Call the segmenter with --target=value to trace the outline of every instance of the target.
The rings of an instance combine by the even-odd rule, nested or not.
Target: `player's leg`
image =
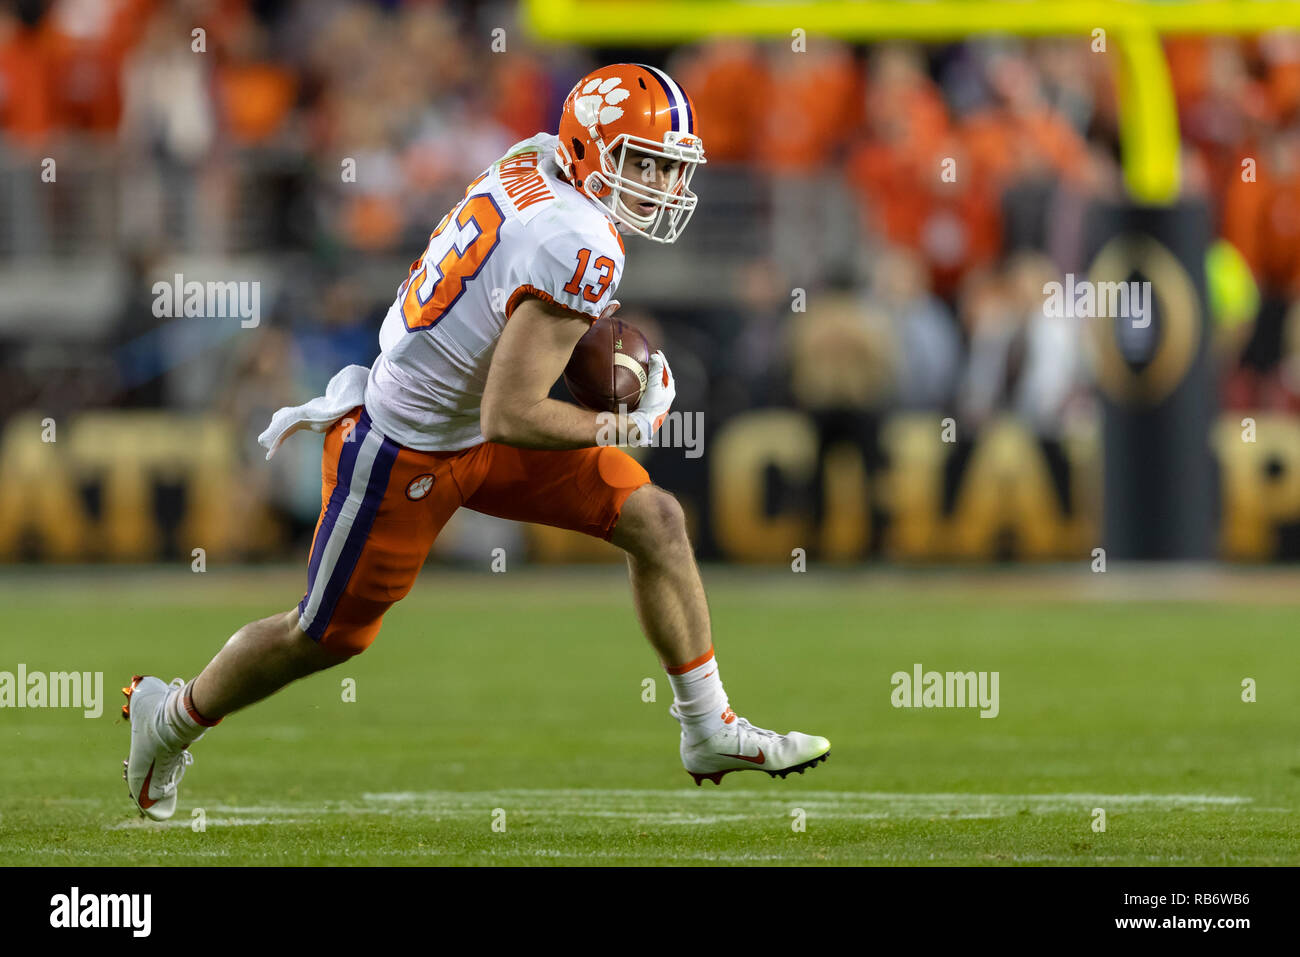
[[[634,603],[642,628],[665,668],[671,671],[707,655],[712,647],[711,630],[705,593],[687,534],[684,513],[674,496],[651,484],[644,484],[631,493],[622,505],[610,541],[626,552]]]
[[[634,492],[624,501],[610,540],[626,552],[634,600],[644,631],[659,653],[675,698],[671,711],[682,725],[681,751],[684,763],[698,785],[705,777],[718,784],[725,773],[750,767],[784,775],[816,764],[830,752],[826,739],[794,732],[783,735],[757,728],[731,710],[713,647],[706,599],[681,507],[672,495],[648,483]]]
[[[564,451],[521,450],[489,443],[474,450],[464,461],[468,474],[455,473],[466,494],[465,507],[501,517],[577,530],[612,542],[626,551],[634,600],[645,635],[658,654],[675,694],[671,712],[681,725],[681,756],[697,784],[706,777],[716,782],[733,770],[759,769],[783,776],[822,761],[830,750],[827,739],[793,732],[783,735],[757,728],[730,710],[713,650],[707,604],[680,506],[670,494],[650,484],[647,472],[621,449],[609,447]]]
[[[679,503],[668,493],[652,485],[645,469],[621,449],[609,447],[561,451],[524,450],[488,442],[472,450],[454,469],[469,509],[509,519],[570,529],[610,541],[627,551],[635,607],[646,635],[666,669],[678,668],[708,653],[712,643],[707,606]]]
[[[131,746],[123,769],[129,793],[141,812],[159,821],[171,818],[177,805],[179,783],[192,759],[188,748],[227,714],[265,698],[293,680],[345,659],[330,655],[297,628],[297,609],[244,625],[193,682],[175,679],[170,685],[153,676],[135,676],[123,692],[128,697],[122,713],[131,722]]]
[[[299,610],[295,608],[290,611],[249,623],[233,635],[191,685],[189,703],[195,712],[214,722],[231,713],[263,699],[295,680],[347,660],[347,656],[332,653],[304,633],[299,626]]]
[[[310,553],[307,591],[296,609],[245,625],[230,639],[198,677],[187,685],[178,679],[169,685],[154,677],[135,678],[127,689],[128,703],[124,710],[132,725],[132,741],[126,776],[130,793],[142,812],[156,819],[168,819],[175,811],[176,787],[190,760],[187,748],[226,715],[262,699],[296,679],[345,660],[363,651],[376,638],[384,612],[409,591],[437,534],[462,500],[449,471],[450,454],[420,453],[401,448],[372,427],[368,416],[360,409],[334,427],[327,436],[322,461],[322,511]]]
[[[131,743],[123,774],[133,801],[142,813],[158,821],[172,818],[177,804],[179,783],[193,758],[187,748],[228,713],[266,697],[293,680],[329,664],[322,649],[297,628],[297,609],[247,624],[233,635],[199,676],[188,684],[177,678],[169,685],[157,677],[136,675],[123,691],[128,700],[122,711],[131,724]],[[203,710],[195,702],[195,693],[203,682]]]

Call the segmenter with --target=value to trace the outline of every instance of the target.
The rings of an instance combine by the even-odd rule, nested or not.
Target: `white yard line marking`
[[[736,789],[693,788],[680,790],[522,789],[476,792],[437,791],[364,793],[362,801],[398,807],[441,805],[458,808],[500,798],[524,802],[535,800],[566,800],[588,804],[605,799],[626,806],[681,805],[683,801],[731,804],[767,804],[811,806],[832,810],[849,806],[862,811],[874,806],[905,809],[938,808],[960,813],[975,805],[982,809],[1011,806],[1035,809],[1070,809],[1086,805],[1099,806],[1153,805],[1166,807],[1229,806],[1252,804],[1254,798],[1232,795],[1180,794],[1120,794],[1086,793],[1036,794],[868,792],[796,792],[782,797],[767,791]]]
[[[455,820],[487,814],[499,806],[512,814],[543,818],[595,819],[634,822],[649,826],[699,826],[775,817],[786,818],[795,806],[822,820],[927,819],[945,821],[997,819],[1026,813],[1036,815],[1086,812],[1097,806],[1115,811],[1148,812],[1227,810],[1253,806],[1253,798],[1235,795],[1181,794],[1120,794],[1086,793],[1036,794],[865,792],[793,792],[781,795],[759,790],[505,789],[494,791],[441,791],[362,793],[357,799],[288,804],[206,805],[208,827],[244,827],[311,823],[333,815],[411,817]],[[109,830],[158,827],[157,823],[137,819],[104,826]],[[163,826],[191,827],[190,817],[179,817]],[[1291,809],[1248,807],[1253,812],[1291,813]]]
[[[261,817],[209,817],[204,820],[204,827],[246,827],[266,825],[303,824],[314,823],[309,819],[305,818],[265,816]],[[159,822],[140,818],[136,818],[105,826],[104,830],[122,830],[170,828],[192,829],[193,819],[179,817],[169,821]]]

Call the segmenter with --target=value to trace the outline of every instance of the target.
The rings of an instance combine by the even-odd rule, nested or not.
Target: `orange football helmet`
[[[591,72],[577,83],[565,100],[558,132],[557,162],[575,188],[603,203],[623,229],[659,242],[672,243],[680,235],[695,209],[697,197],[688,187],[696,167],[705,162],[703,143],[695,133],[694,106],[688,94],[661,69],[637,64],[614,64]],[[664,190],[647,181],[621,175],[628,150],[678,162]],[[654,212],[642,215],[631,204],[654,204]]]

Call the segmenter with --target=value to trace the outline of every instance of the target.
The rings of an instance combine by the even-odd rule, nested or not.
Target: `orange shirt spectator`
[[[930,265],[934,290],[941,295],[951,294],[963,275],[972,267],[994,261],[1001,248],[1001,219],[997,192],[991,184],[962,173],[966,160],[956,141],[948,141],[924,158],[876,144],[861,147],[849,163],[849,177],[864,199],[867,231],[883,236],[892,243],[915,251]],[[947,157],[956,161],[957,179],[946,183],[941,175]]]
[[[1165,37],[1163,45],[1170,72],[1171,83],[1177,104],[1180,109],[1203,98],[1208,90],[1209,50],[1206,38],[1197,36]]]
[[[1086,144],[1066,120],[1052,109],[1041,90],[1041,78],[1027,59],[1019,55],[1002,55],[988,66],[988,77],[997,100],[994,106],[975,112],[962,126],[963,142],[970,155],[974,176],[992,179],[1002,188],[1019,179],[1042,173],[1076,181],[1084,174]]]
[[[695,104],[696,128],[703,141],[709,162],[748,162],[754,159],[758,133],[763,127],[769,92],[769,79],[766,68],[754,44],[745,40],[726,39],[709,42],[680,70],[680,80]]]
[[[45,23],[29,28],[8,14],[0,13],[0,126],[8,135],[32,145],[42,142],[57,121],[50,63],[50,31]]]
[[[783,68],[773,77],[768,98],[760,155],[765,164],[774,171],[786,173],[807,173],[823,168],[856,133],[862,116],[862,97],[858,71],[847,47],[840,43],[820,45],[814,44],[803,54],[779,49],[774,55],[782,60]]]
[[[555,120],[550,116],[551,102],[551,82],[541,64],[526,54],[512,53],[510,57],[494,57],[490,64],[493,68],[491,79],[494,94],[492,98],[494,119],[518,139],[523,139],[552,128]]]
[[[283,124],[294,104],[297,86],[295,77],[286,69],[267,63],[239,63],[220,68],[217,78],[217,91],[226,128],[236,142],[251,145],[271,138]]]
[[[1074,180],[1082,176],[1085,157],[1085,143],[1064,119],[1052,112],[1045,105],[1042,109],[1019,115],[1008,109],[999,108],[975,114],[962,128],[963,139],[971,157],[973,175],[987,177],[1004,187],[1023,177],[1043,173]]]
[[[1281,31],[1259,38],[1260,53],[1266,70],[1266,84],[1274,115],[1283,118],[1293,118],[1300,110],[1300,37]]]
[[[1247,261],[1262,286],[1292,295],[1300,294],[1300,134],[1284,138],[1278,136],[1258,158],[1255,182],[1243,182],[1239,172],[1232,178],[1224,196],[1223,209],[1223,238],[1232,243]]]

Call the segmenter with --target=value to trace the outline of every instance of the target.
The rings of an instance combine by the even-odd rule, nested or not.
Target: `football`
[[[578,404],[593,411],[619,411],[621,406],[629,413],[637,408],[646,388],[650,358],[650,347],[644,335],[632,325],[613,317],[598,319],[578,342],[564,371],[564,380],[569,391]]]

